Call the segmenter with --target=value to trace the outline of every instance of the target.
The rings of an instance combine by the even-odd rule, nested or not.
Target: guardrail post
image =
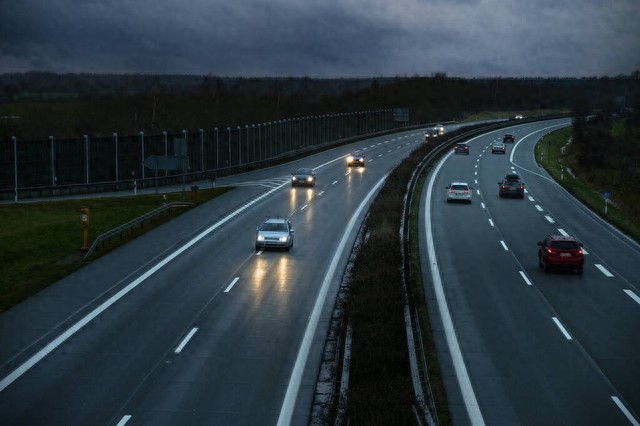
[[[90,174],[89,155],[89,138],[87,134],[83,135],[84,143],[85,155],[86,175],[86,182],[88,185],[90,180],[89,178]]]

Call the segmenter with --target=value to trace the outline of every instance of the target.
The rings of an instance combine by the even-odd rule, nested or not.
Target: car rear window
[[[459,185],[451,185],[451,189],[456,190],[467,190],[469,189],[467,185],[461,185],[457,184]]]
[[[261,228],[262,231],[287,232],[287,226],[283,223],[264,223]]]
[[[580,247],[578,243],[574,241],[553,241],[549,244],[551,248],[562,249],[579,249]]]

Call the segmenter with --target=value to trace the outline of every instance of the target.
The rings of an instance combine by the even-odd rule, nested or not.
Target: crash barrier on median
[[[111,240],[112,237],[119,236],[121,239],[123,234],[128,231],[133,232],[133,228],[138,225],[143,226],[145,220],[151,221],[155,218],[165,213],[168,213],[171,209],[190,206],[193,203],[183,202],[172,202],[164,205],[152,211],[138,217],[126,223],[104,233],[97,237],[95,241],[91,245],[81,260],[87,260],[95,251],[99,247]]]

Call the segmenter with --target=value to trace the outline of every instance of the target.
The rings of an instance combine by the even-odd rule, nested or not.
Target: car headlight
[[[257,237],[257,241],[264,241],[265,239],[266,238],[262,235],[258,235]]]
[[[354,161],[354,157],[353,156],[349,156],[348,158],[347,156],[347,160],[348,162],[352,162]]]
[[[294,175],[292,178],[292,181],[296,181],[297,179]]]
[[[314,180],[313,177],[312,178],[311,176],[307,178],[308,183],[309,182],[312,182]]]
[[[280,238],[279,236],[279,242],[285,242],[289,239],[285,236],[281,236]]]

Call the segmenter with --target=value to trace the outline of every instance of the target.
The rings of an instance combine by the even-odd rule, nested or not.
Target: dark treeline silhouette
[[[544,109],[571,109],[578,105],[586,109],[615,108],[617,100],[624,99],[628,105],[636,101],[640,92],[640,79],[637,71],[628,76],[589,78],[492,78],[472,79],[452,78],[440,73],[429,76],[327,79],[295,78],[226,78],[214,76],[70,74],[38,73],[0,74],[0,138],[7,139],[14,135],[21,140],[45,139],[50,135],[60,138],[74,138],[87,134],[93,137],[108,136],[114,132],[125,134],[173,132],[262,123],[289,118],[399,107],[409,107],[411,122],[415,124],[448,120],[458,120],[478,111],[504,111],[517,112]]]

